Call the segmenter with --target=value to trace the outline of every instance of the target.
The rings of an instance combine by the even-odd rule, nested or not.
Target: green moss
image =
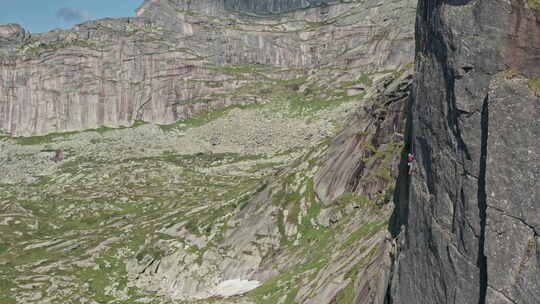
[[[203,260],[204,253],[209,249],[206,247],[200,248],[196,245],[193,245],[187,249],[187,253],[194,254],[192,255],[197,255],[197,257],[195,260],[196,263],[202,266]]]
[[[245,209],[248,205],[250,201],[251,197],[249,196],[244,196],[239,200],[237,204],[240,210],[241,210]]]
[[[144,247],[142,250],[137,253],[136,258],[139,262],[141,261],[147,256],[151,257],[153,259],[159,259],[164,256],[165,252],[162,249],[156,248],[152,246],[147,246],[149,247]]]
[[[110,296],[105,295],[105,290],[109,285],[109,281],[107,275],[101,270],[96,270],[87,268],[81,270],[80,273],[81,277],[85,279],[85,281],[89,283],[89,289],[91,293],[93,298],[99,301],[111,301],[115,299]]]
[[[3,301],[5,301],[4,304],[16,304],[18,303],[16,299],[15,298],[7,297],[8,298],[4,298]]]
[[[358,81],[366,85],[371,86],[373,84],[373,80],[371,79],[369,74],[367,73],[362,73],[358,79]]]
[[[348,192],[346,192],[336,198],[336,201],[339,202],[341,206],[350,205],[350,204],[359,205],[366,205],[370,203],[370,201],[366,196],[358,195],[354,193]]]
[[[336,304],[347,304],[354,303],[354,300],[356,295],[356,291],[354,287],[354,283],[350,282],[344,289],[340,290],[336,296],[335,301]]]
[[[296,221],[296,217],[299,212],[299,207],[301,196],[298,192],[294,191],[295,192],[288,192],[285,190],[281,190],[275,194],[273,199],[276,204],[280,205],[284,209],[289,209],[288,217],[288,221],[293,223]]]
[[[535,9],[540,9],[540,0],[528,0],[528,4],[530,8]]]
[[[336,106],[342,103],[362,98],[362,96],[344,96],[343,92],[339,89],[333,90],[327,90],[327,91],[319,89],[315,90],[307,90],[303,92],[295,92],[285,91],[274,93],[272,97],[289,101],[291,112],[302,115],[309,114],[331,107]]]
[[[40,136],[33,136],[23,137],[25,136],[17,137],[13,137],[18,145],[37,145],[51,143],[55,141],[65,139],[73,135],[78,134],[85,132],[96,132],[100,134],[116,130],[124,129],[130,127],[114,127],[103,126],[93,129],[88,129],[80,131],[55,132]],[[135,128],[144,125],[149,123],[141,120],[136,120],[131,127]]]
[[[540,77],[536,78],[533,78],[528,81],[529,87],[534,91],[536,95],[540,97]]]
[[[234,109],[246,109],[259,107],[262,105],[232,105],[224,108],[206,112],[197,115],[192,117],[182,119],[175,122],[175,123],[163,125],[158,125],[163,132],[168,132],[174,130],[184,129],[202,126],[210,122],[220,118],[224,116],[229,112]]]
[[[10,289],[15,287],[15,285],[13,281],[9,279],[4,278],[0,278],[0,293],[3,293],[1,294],[6,295],[10,293],[8,292]],[[11,303],[16,303],[14,302],[13,302]],[[8,303],[10,303],[9,301]]]
[[[186,223],[185,228],[189,231],[194,234],[199,234],[199,227],[198,220],[195,218],[192,219]]]
[[[381,206],[385,205],[391,202],[392,201],[395,189],[395,188],[394,184],[390,184],[385,190],[380,200],[378,200],[378,205]]]
[[[308,209],[307,215],[302,219],[302,223],[299,227],[299,231],[302,235],[303,240],[308,243],[312,243],[314,242],[321,241],[320,237],[321,229],[325,229],[318,226],[314,226],[312,223],[312,219],[315,219],[319,214],[323,206],[319,203],[313,203]],[[320,245],[325,246],[325,243]]]
[[[106,289],[117,283],[117,288],[122,289],[127,286],[127,274],[124,263],[118,261],[114,256],[116,249],[112,249],[104,253],[104,256],[97,259],[97,267],[87,268],[78,268],[75,273],[77,278],[75,282],[81,285],[88,283],[89,285],[89,294],[85,294],[99,303],[110,303],[114,301],[115,297],[106,294]]]
[[[210,69],[220,71],[226,73],[235,75],[236,74],[240,74],[249,73],[247,74],[256,73],[262,73],[270,71],[270,67],[265,65],[259,64],[239,64],[237,65],[225,65],[215,66],[209,67]]]
[[[357,242],[365,238],[370,237],[374,234],[378,232],[387,225],[387,222],[372,222],[363,225],[359,229],[352,233],[346,241],[341,245],[340,249],[344,249],[352,246]]]
[[[19,137],[14,138],[17,144],[22,145],[36,145],[50,143],[57,139],[68,137],[68,136],[79,133],[80,132],[63,132],[61,133],[50,133],[46,135],[42,136]]]
[[[360,278],[359,277],[360,272],[369,264],[374,260],[380,248],[380,244],[375,246],[374,246],[366,255],[345,274],[345,278],[347,279],[351,279],[351,280],[355,281]]]
[[[176,12],[182,14],[194,17],[204,16],[205,15],[197,11],[191,10],[176,9]]]
[[[317,227],[313,225],[311,219],[315,218],[320,212],[321,205],[313,203],[309,209],[306,216],[302,219],[302,223],[299,229],[299,234],[303,234],[298,245],[289,247],[290,249],[298,259],[298,263],[287,270],[282,272],[278,278],[267,282],[260,287],[249,293],[249,296],[255,299],[255,302],[265,304],[276,303],[285,296],[285,303],[293,303],[297,293],[296,289],[309,272],[309,280],[314,279],[317,275],[331,260],[332,254],[336,252],[336,235],[342,233],[347,221],[347,216],[338,223],[330,228]],[[352,233],[341,249],[347,248],[353,245],[358,241],[370,236],[381,229],[386,224],[379,222],[374,222],[363,225],[359,230]],[[373,258],[370,252],[359,264],[356,268],[348,271],[346,277],[351,279],[351,285],[340,292],[339,301],[336,303],[351,303],[354,296],[354,291],[352,287],[354,279],[362,269],[367,260]]]
[[[277,214],[277,219],[278,229],[281,236],[280,243],[283,245],[287,243],[287,238],[285,229],[284,216],[282,211],[280,209]]]
[[[149,124],[148,122],[141,120],[135,120],[132,125],[131,127],[134,128],[145,125]],[[107,128],[107,129],[103,131],[99,130],[102,128],[95,130],[99,133],[102,133],[106,131],[114,130],[114,128]]]
[[[504,71],[503,72],[504,77],[507,79],[511,79],[517,77],[519,75],[519,71],[516,70],[512,68],[509,68]]]
[[[394,180],[394,178],[392,177],[390,169],[385,167],[381,167],[383,168],[379,168],[372,171],[369,173],[387,182],[390,182]]]
[[[95,41],[88,39],[72,39],[68,40],[55,41],[46,43],[37,41],[27,44],[23,46],[18,49],[18,55],[35,56],[42,54],[40,53],[55,51],[65,48],[72,47],[77,47],[90,48],[94,49],[98,46]]]
[[[300,288],[300,286],[297,287],[293,288],[292,288],[287,295],[283,304],[293,304],[297,303],[295,300],[296,295],[297,295]]]

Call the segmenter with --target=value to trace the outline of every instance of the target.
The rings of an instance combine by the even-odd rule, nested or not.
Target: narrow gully
[[[485,254],[486,221],[487,213],[486,188],[486,177],[487,155],[487,147],[489,123],[489,96],[486,95],[483,103],[481,115],[481,148],[480,163],[478,185],[478,203],[480,223],[481,230],[480,233],[478,251],[477,266],[479,269],[479,304],[486,304],[486,297],[488,281],[487,258]]]

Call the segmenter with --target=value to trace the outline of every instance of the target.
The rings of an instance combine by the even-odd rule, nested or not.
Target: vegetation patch
[[[371,86],[373,83],[373,81],[368,73],[363,73],[359,76],[358,81],[366,85]]]
[[[347,248],[350,247],[358,241],[362,239],[371,237],[374,234],[379,231],[388,224],[387,223],[386,221],[381,222],[377,221],[378,222],[373,222],[365,224],[360,228],[349,236],[349,238],[341,245],[341,249]]]
[[[392,201],[395,189],[395,187],[393,183],[388,186],[377,201],[377,203],[379,206],[383,206],[391,202]]]
[[[369,203],[370,202],[368,198],[367,197],[362,195],[358,195],[354,193],[349,192],[345,192],[336,198],[336,201],[341,205],[365,205]]]
[[[533,9],[540,9],[540,0],[528,0],[529,7]]]
[[[516,71],[518,70],[511,68],[509,68],[504,71],[503,72],[504,77],[507,79],[512,79],[520,75],[519,71]]]
[[[340,304],[345,304],[354,303],[354,300],[356,295],[356,291],[354,287],[354,283],[352,280],[346,287],[339,291],[333,303]]]
[[[529,87],[533,90],[536,95],[540,97],[540,77],[536,78],[533,78],[528,81]]]
[[[159,248],[157,248],[153,246],[149,246],[145,247],[137,253],[136,258],[139,262],[143,260],[145,257],[149,256],[152,260],[157,260],[164,256],[165,252],[165,251]]]
[[[235,65],[228,65],[212,66],[208,68],[210,69],[220,71],[229,74],[234,74],[232,75],[248,73],[246,74],[257,73],[263,73],[271,71],[271,67],[266,65],[258,64],[237,64]]]
[[[72,47],[77,47],[90,48],[95,49],[97,45],[96,42],[90,39],[66,39],[64,40],[45,43],[37,41],[27,44],[18,49],[18,55],[36,56],[42,54],[40,53],[55,51],[65,48]]]
[[[135,128],[149,123],[147,121],[135,120],[131,127],[112,127],[104,126],[97,128],[92,129],[88,129],[81,131],[53,132],[46,135],[36,136],[29,136],[11,137],[20,145],[35,145],[46,144],[51,143],[57,140],[65,139],[73,135],[78,134],[85,132],[96,132],[100,134],[103,134],[111,131],[129,128]]]
[[[221,109],[213,110],[208,111],[188,118],[181,119],[171,124],[159,125],[158,124],[159,128],[165,132],[168,132],[174,130],[184,130],[190,128],[199,127],[224,116],[232,110],[235,109],[247,109],[254,108],[262,106],[257,104],[253,104],[251,105],[232,105]]]

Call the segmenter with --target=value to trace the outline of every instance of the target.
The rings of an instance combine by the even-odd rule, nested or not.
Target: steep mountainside
[[[414,15],[415,0],[375,0],[316,6],[317,2],[296,1],[145,1],[135,18],[97,20],[79,25],[68,31],[59,30],[48,33],[31,35],[15,25],[2,26],[0,30],[0,127],[13,135],[35,135],[108,126],[128,126],[139,120],[167,124],[194,114],[234,104],[248,104],[268,102],[265,86],[271,85],[273,81],[312,76],[313,98],[318,98],[317,92],[322,90],[334,95],[335,81],[355,81],[359,70],[364,73],[396,69],[404,62],[412,62],[412,32],[411,21]],[[265,72],[254,78],[242,77],[241,72]],[[278,12],[291,11],[286,14],[251,15],[256,12]]]
[[[0,136],[0,163],[4,171],[0,178],[0,293],[7,303],[368,303],[385,304],[394,248],[387,228],[392,209],[391,202],[403,138],[406,107],[412,79],[413,32],[415,1],[242,1],[157,1],[145,1],[134,18],[91,21],[69,30],[33,35],[14,25],[1,25],[0,124],[8,134]]]
[[[397,210],[394,232],[399,234],[398,242],[400,252],[396,260],[391,295],[391,303],[479,303],[481,304],[540,303],[540,190],[540,97],[540,14],[537,1],[479,1],[421,0],[418,7],[416,33],[416,77],[413,88],[411,112],[406,149],[417,154],[417,170],[409,176],[404,165],[398,181]]]

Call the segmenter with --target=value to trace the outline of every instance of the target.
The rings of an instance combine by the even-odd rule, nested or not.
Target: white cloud
[[[86,20],[90,18],[88,12],[84,11],[84,10],[66,7],[57,10],[56,15],[57,17],[65,22],[69,23],[74,22],[78,22]]]

